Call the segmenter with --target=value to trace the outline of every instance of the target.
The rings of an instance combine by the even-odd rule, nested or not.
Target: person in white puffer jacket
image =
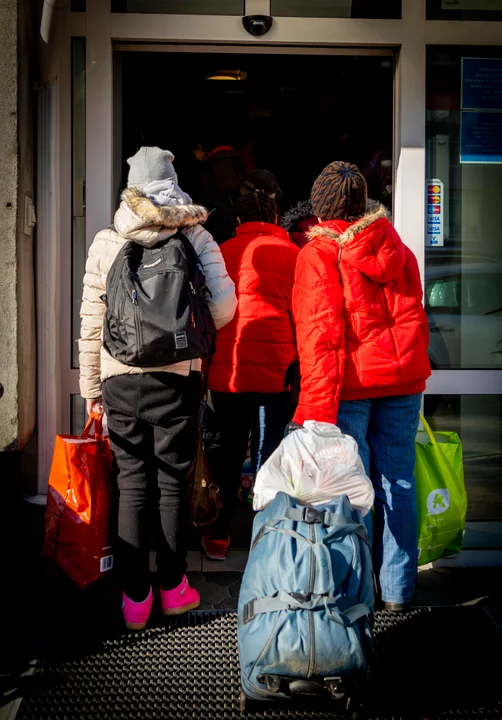
[[[172,153],[157,148],[143,147],[129,161],[128,188],[123,192],[120,206],[115,215],[113,226],[98,233],[90,248],[87,260],[81,309],[80,364],[80,389],[89,413],[106,411],[111,444],[118,466],[119,505],[117,558],[124,589],[123,610],[126,627],[137,629],[145,627],[153,602],[149,573],[149,538],[151,483],[157,484],[159,502],[155,509],[157,560],[161,582],[161,601],[164,614],[178,614],[198,606],[199,596],[186,579],[186,556],[183,508],[186,479],[196,453],[196,421],[201,399],[201,360],[186,360],[170,366],[149,368],[124,365],[109,355],[102,344],[103,322],[106,308],[102,298],[106,291],[107,275],[122,246],[129,240],[149,248],[173,235],[181,228],[199,256],[209,293],[207,302],[217,330],[233,319],[237,305],[234,283],[228,275],[219,247],[201,224],[207,219],[207,210],[196,204],[178,187]]]

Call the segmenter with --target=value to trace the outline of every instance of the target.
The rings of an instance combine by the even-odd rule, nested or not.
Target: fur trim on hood
[[[352,224],[341,234],[334,229],[326,226],[317,226],[306,233],[310,240],[320,236],[326,237],[335,241],[340,245],[344,245],[351,242],[355,236],[367,228],[373,223],[381,219],[388,219],[388,212],[384,206],[380,205],[376,211],[371,211],[367,213],[359,220]]]
[[[284,214],[281,225],[286,231],[290,232],[294,230],[297,223],[303,220],[314,216],[311,202],[310,199],[299,202]]]
[[[175,204],[171,205],[157,206],[142,192],[136,188],[129,188],[123,191],[121,198],[127,206],[139,219],[143,221],[145,226],[158,226],[174,230],[178,228],[193,226],[204,223],[208,216],[208,212],[204,207],[194,204]]]

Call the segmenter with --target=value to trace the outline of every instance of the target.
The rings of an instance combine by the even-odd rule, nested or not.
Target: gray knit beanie
[[[135,155],[127,160],[130,167],[127,185],[141,190],[150,183],[167,180],[174,180],[177,184],[177,176],[173,164],[174,156],[170,151],[161,149],[157,147],[141,147]]]

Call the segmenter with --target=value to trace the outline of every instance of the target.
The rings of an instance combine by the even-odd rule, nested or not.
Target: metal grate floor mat
[[[102,642],[97,651],[79,658],[77,647],[72,657],[40,660],[31,687],[27,681],[17,720],[164,720],[187,718],[202,720],[243,718],[239,710],[239,673],[236,632],[237,618],[234,612],[213,611],[195,613],[140,633],[118,636]],[[376,614],[375,639],[380,662],[370,685],[366,705],[357,717],[382,720],[386,718],[502,718],[502,685],[500,681],[501,654],[500,638],[480,607],[454,607],[416,610],[399,615],[382,612]],[[346,716],[331,705],[300,707],[296,700],[282,705],[266,704],[251,707],[245,716],[250,720],[283,718],[331,720]]]

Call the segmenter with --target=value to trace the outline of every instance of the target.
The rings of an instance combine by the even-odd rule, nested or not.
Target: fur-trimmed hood
[[[312,218],[314,215],[310,199],[301,201],[287,211],[283,216],[281,225],[286,231],[291,232],[295,230],[299,222]]]
[[[352,240],[358,234],[375,222],[383,218],[388,219],[388,215],[384,206],[380,205],[377,210],[371,210],[364,215],[361,219],[351,224],[344,221],[326,221],[311,229],[308,234],[309,238],[313,239],[320,236],[327,237],[338,242],[339,245],[344,245]]]
[[[337,242],[340,247],[340,257],[343,261],[369,277],[374,281],[381,283],[388,282],[397,276],[403,269],[406,256],[405,248],[398,234],[390,223],[387,210],[381,205],[377,210],[368,212],[359,220],[351,224],[344,221],[327,221],[311,229],[308,234],[310,240],[325,238]]]
[[[177,204],[157,206],[142,192],[135,188],[128,188],[122,193],[120,206],[115,215],[114,224],[116,232],[125,239],[150,247],[174,234],[178,228],[189,227],[204,223],[209,213],[204,207],[194,204]]]

